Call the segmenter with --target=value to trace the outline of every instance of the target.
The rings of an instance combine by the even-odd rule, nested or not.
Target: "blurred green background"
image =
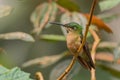
[[[11,68],[17,66],[21,67],[22,64],[26,61],[39,57],[53,55],[58,54],[62,52],[67,49],[66,44],[65,42],[49,42],[42,40],[37,41],[33,42],[26,42],[19,40],[0,40],[0,47],[4,49],[6,53],[7,54],[1,54],[0,57],[0,64],[9,68]],[[11,13],[10,14],[10,15],[0,18],[0,33],[5,33],[12,32],[23,31],[21,32],[31,33],[32,29],[33,29],[33,25],[30,20],[30,17],[35,8],[40,4],[46,1],[47,0],[0,0],[0,5],[8,5],[12,7],[13,8]],[[120,42],[120,37],[119,33],[120,27],[119,28],[120,22],[119,24],[120,18],[115,19],[107,24],[110,25],[113,30],[114,34],[107,34],[106,32],[102,31],[101,32],[102,39],[107,41],[108,40]],[[118,76],[111,74],[114,72],[111,72],[104,67],[97,67],[96,74],[97,80],[120,80],[120,68],[119,70],[120,66],[118,64],[117,66]],[[21,68],[25,71],[31,73],[31,76],[34,77],[35,72],[40,71],[42,72],[45,78],[45,80],[49,80],[49,75],[50,73],[56,65],[57,64],[64,60],[60,60],[59,62],[53,65],[49,66],[45,68],[40,68],[40,66],[37,66],[37,65],[25,68]],[[80,7],[80,11],[84,13],[88,13],[89,12],[92,1],[93,0],[71,0],[74,1]],[[99,6],[97,5],[95,12],[95,14],[101,14],[99,13],[106,14],[111,13],[109,14],[119,13],[118,9],[120,8],[120,5],[118,5],[110,10],[109,10],[102,12],[100,10]],[[78,79],[75,79],[76,80],[88,80],[90,79],[90,73],[86,70],[82,69],[79,71],[79,75],[77,74],[79,76],[80,79],[78,77],[74,76],[75,77]],[[45,33],[62,34],[62,32],[56,27],[51,27],[42,32]],[[65,61],[68,58],[64,58]],[[69,57],[70,59],[72,58],[70,57]]]

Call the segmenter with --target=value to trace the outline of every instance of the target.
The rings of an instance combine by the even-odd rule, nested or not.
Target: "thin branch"
[[[90,16],[87,26],[86,24],[86,29],[84,35],[82,42],[82,43],[79,48],[77,52],[79,53],[84,45],[86,41],[87,34],[89,29],[89,27],[91,23],[94,10],[97,3],[97,0],[94,0],[90,11]],[[93,68],[91,71],[91,80],[95,80],[96,79],[95,76],[95,70]],[[76,57],[80,54],[76,54],[75,57]],[[94,50],[93,49],[93,51],[94,51]],[[94,56],[94,55],[93,54],[93,56]]]
[[[99,37],[94,30],[90,29],[89,30],[92,35],[94,39],[94,42],[92,47],[91,56],[94,63],[95,65],[95,57],[96,49],[100,41],[100,38]],[[91,80],[96,80],[95,71],[95,69],[91,69]]]
[[[62,80],[66,74],[68,74],[71,69],[73,66],[76,60],[76,57],[74,56],[70,64],[65,71],[57,80]]]
[[[90,24],[91,24],[92,18],[96,4],[97,4],[97,0],[93,0],[93,2],[90,12],[90,16],[87,26],[89,28]],[[88,30],[89,30],[89,29],[88,29]]]
[[[36,75],[36,80],[44,80],[43,76],[41,72],[36,72],[35,77]]]
[[[86,24],[86,29],[84,35],[82,42],[82,43],[79,48],[77,52],[79,53],[84,45],[86,41],[86,37],[89,29],[89,27],[91,23],[92,17],[95,7],[96,3],[97,5],[97,0],[94,0],[90,11],[90,16],[87,26]],[[78,55],[80,54],[76,54],[76,58]]]

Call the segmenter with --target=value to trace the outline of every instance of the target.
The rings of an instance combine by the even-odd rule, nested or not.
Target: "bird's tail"
[[[82,59],[82,57],[78,56],[77,58],[79,63],[85,68],[88,70],[92,70],[90,69],[95,67],[91,66],[91,62],[85,61],[87,60]]]

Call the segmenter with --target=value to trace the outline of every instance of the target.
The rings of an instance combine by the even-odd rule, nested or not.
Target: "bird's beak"
[[[65,25],[57,22],[50,22],[48,23],[58,25],[66,27]]]
[[[68,33],[70,30],[72,29],[70,28],[65,24],[62,24],[58,22],[50,22],[48,23],[53,24],[65,27]]]

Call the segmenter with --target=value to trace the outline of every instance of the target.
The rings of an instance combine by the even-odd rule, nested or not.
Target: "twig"
[[[100,41],[100,38],[99,37],[94,30],[90,29],[89,30],[92,35],[94,39],[94,42],[92,47],[91,56],[94,63],[95,63],[95,57],[96,49]],[[91,72],[91,80],[96,80],[95,71],[95,69],[92,69]]]
[[[70,64],[65,71],[57,80],[62,80],[67,73],[68,75],[69,70],[70,71],[74,64],[76,60],[75,56],[74,56]]]
[[[79,53],[84,45],[86,41],[86,37],[89,29],[89,27],[91,23],[93,14],[95,7],[96,3],[97,5],[97,0],[94,0],[90,11],[90,16],[87,26],[86,24],[86,29],[84,35],[82,42],[82,43],[79,48],[77,52]],[[91,80],[95,80],[96,79],[95,76],[95,70],[93,68],[91,71]],[[75,57],[78,58],[76,57],[80,54],[76,54]],[[91,56],[94,57],[94,54]],[[93,50],[91,51],[94,51],[94,47]],[[95,44],[96,46],[96,43]],[[95,49],[96,49],[96,48],[95,47]],[[93,57],[93,59],[94,59],[94,58]]]
[[[36,80],[44,80],[43,76],[41,72],[36,72],[35,77],[36,75]]]
[[[77,52],[79,53],[81,50],[86,41],[86,37],[89,29],[90,24],[91,24],[93,12],[94,12],[95,6],[97,2],[97,0],[94,0],[90,11],[90,16],[87,26],[86,24],[86,29],[84,35],[82,42],[82,43],[79,48]],[[80,54],[76,54],[76,58],[78,55]]]

